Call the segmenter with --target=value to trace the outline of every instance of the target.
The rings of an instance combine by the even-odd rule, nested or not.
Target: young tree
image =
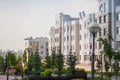
[[[61,50],[58,51],[60,52],[56,55],[55,62],[55,68],[59,69],[58,70],[58,75],[61,75],[61,71],[64,65],[64,57],[62,53],[61,55]]]
[[[45,64],[46,68],[52,68],[52,65],[51,58],[47,53],[47,56],[45,57],[46,61],[45,59],[46,65]]]
[[[17,63],[16,57],[16,53],[10,53],[12,52],[8,53],[8,59],[9,67],[14,68],[16,67]]]
[[[55,50],[53,49],[51,57],[52,65],[53,69],[55,66],[55,59],[56,57]]]
[[[22,57],[23,62],[26,63],[27,61],[27,53],[25,49]]]
[[[120,57],[120,52],[118,51],[119,52],[115,52],[114,57],[113,69],[116,76],[116,80],[117,80],[117,76],[120,70],[120,63],[119,65]]]
[[[105,55],[107,58],[105,60],[105,69],[107,73],[108,71],[108,70],[110,67],[111,65],[111,71],[112,73],[112,68],[116,74],[117,75],[120,70],[120,68],[118,67],[120,67],[118,62],[120,61],[120,53],[118,50],[117,52],[114,50],[112,48],[110,44],[110,42],[112,39],[111,35],[108,35],[107,39],[103,39],[101,38],[97,41],[101,41],[103,43],[104,47],[104,49],[103,47]],[[113,65],[112,62],[112,61],[114,61]],[[110,65],[109,63],[110,61]],[[117,80],[117,76],[116,79]]]
[[[4,64],[5,65],[4,61],[3,56],[0,55],[0,72],[4,73],[4,66],[5,68]]]
[[[22,74],[23,70],[22,72],[23,68],[22,70],[22,57],[19,55],[17,59],[17,63],[16,70],[16,75],[17,73]]]
[[[38,50],[37,49],[33,57],[32,68],[32,72],[35,77],[40,76],[40,69],[41,61]]]
[[[111,66],[112,62],[112,59],[114,55],[114,51],[111,46],[110,41],[111,43],[112,38],[110,34],[108,34],[107,38],[104,39],[100,38],[99,37],[98,41],[102,42],[103,45],[104,55],[108,58],[104,61],[110,62],[111,70],[112,68],[112,64]]]
[[[101,63],[100,59],[97,58],[97,63],[96,66],[99,73],[101,69]]]

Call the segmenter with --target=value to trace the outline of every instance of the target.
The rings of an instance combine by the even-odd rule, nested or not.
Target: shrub
[[[86,80],[87,78],[87,73],[83,71],[81,71],[77,72],[77,73],[73,75],[63,76],[51,76],[37,77],[32,77],[28,80]],[[43,73],[45,74],[46,72],[46,75],[51,75],[49,74],[48,74],[50,70],[51,72],[51,69],[46,69]],[[22,80],[26,80],[28,79],[24,79]]]
[[[54,72],[53,71],[52,69],[45,69],[45,71],[40,73],[42,74],[40,75],[45,76],[52,76],[50,75]]]
[[[83,68],[78,69],[81,71],[85,71],[85,69]]]
[[[62,72],[64,75],[67,71],[67,69],[65,68],[64,69],[63,67]]]

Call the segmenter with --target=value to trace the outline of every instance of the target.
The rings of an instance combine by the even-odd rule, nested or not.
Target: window
[[[81,55],[79,55],[79,60],[81,60]]]
[[[105,24],[106,22],[106,15],[104,15],[104,20],[103,18]]]
[[[101,28],[99,31],[99,36],[101,36]]]
[[[59,28],[55,29],[55,32],[56,34],[59,33]]]
[[[106,3],[104,3],[104,12],[106,12]]]
[[[100,41],[99,44],[99,49],[101,49],[102,45]]]
[[[67,36],[67,41],[69,41],[69,36]]]
[[[117,48],[120,48],[120,41],[117,41]]]
[[[79,40],[81,40],[81,34],[79,37]]]
[[[90,49],[92,49],[92,43],[90,43]]]
[[[81,45],[79,45],[79,49],[81,50]]]
[[[41,51],[41,54],[43,54],[43,51]]]
[[[86,22],[84,22],[84,26],[86,29]]]
[[[117,27],[116,30],[117,34],[119,34],[119,27]]]
[[[43,49],[43,45],[41,45],[41,49]]]
[[[99,23],[102,23],[102,19],[103,18],[99,17]]]
[[[81,30],[81,24],[79,27],[79,30]]]
[[[97,43],[95,43],[95,49],[97,49]]]
[[[106,35],[107,31],[106,32],[106,28],[104,28],[103,35]]]
[[[67,44],[67,50],[69,50],[69,46]]]
[[[120,21],[120,13],[116,14],[116,20],[119,21]]]
[[[69,31],[69,26],[67,26],[67,31]]]
[[[88,53],[91,54],[91,52]]]
[[[86,39],[86,33],[84,33],[84,39]]]
[[[84,60],[86,61],[90,61],[90,56],[88,55],[84,55]]]

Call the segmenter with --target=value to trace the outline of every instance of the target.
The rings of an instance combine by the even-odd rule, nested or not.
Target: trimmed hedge
[[[32,77],[28,80],[66,80],[79,79],[77,78],[85,80],[87,79],[87,73],[83,71],[79,71],[81,72],[77,72],[76,74],[67,76],[58,76],[54,77],[56,76],[43,77],[36,77],[38,78],[34,77]],[[26,80],[28,79],[23,79]]]

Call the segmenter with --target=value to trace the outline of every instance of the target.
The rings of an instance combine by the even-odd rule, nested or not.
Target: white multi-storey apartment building
[[[119,18],[118,14],[119,16],[120,6],[119,8],[120,4],[120,1],[118,0],[100,0],[98,1],[99,5],[98,3],[99,9],[98,24],[100,25],[101,29],[101,33],[102,35],[100,36],[104,36],[108,33],[110,33],[112,35],[113,39],[111,42],[111,44],[112,48],[116,50],[117,48],[117,43],[119,43],[118,40],[119,42],[118,37],[120,36],[116,36],[117,34],[118,29],[119,31],[119,23],[118,16]]]
[[[69,55],[70,51],[71,48],[71,51],[77,54],[78,54],[78,42],[79,44],[78,39],[78,35],[79,31],[78,33],[79,28],[78,30],[79,26],[79,20],[78,18],[74,18],[69,15],[66,15],[62,13],[61,13],[57,15],[55,19],[55,29],[52,28],[52,29],[50,32],[51,33],[53,34],[51,35],[50,36],[49,42],[50,41],[54,39],[55,39],[55,42],[51,43],[53,42],[50,42],[51,45],[54,45],[54,47],[57,54],[60,48],[61,49],[61,53],[66,57],[68,53]],[[53,30],[55,30],[55,35],[54,36],[54,31],[52,31]]]
[[[120,50],[120,5],[118,6],[117,6],[115,11],[116,13],[116,39],[117,45],[117,49]]]
[[[71,20],[67,22],[65,22],[64,27],[65,31],[64,29],[64,48],[63,52],[64,50],[64,55],[67,56],[70,52],[71,50],[71,52],[76,54],[77,57],[79,53],[79,49],[78,51],[79,47],[79,43],[78,45],[79,41],[78,42],[79,34],[79,20],[78,19],[74,19],[72,20]]]
[[[61,13],[56,16],[55,33],[55,48],[57,52],[61,44],[61,51],[64,55],[65,57],[70,51],[71,48],[71,51],[77,53],[77,56],[80,63],[89,64],[90,66],[91,61],[92,45],[92,36],[90,32],[89,32],[87,27],[88,27],[90,23],[93,19],[99,24],[100,28],[99,32],[97,32],[95,42],[95,60],[101,57],[101,52],[103,52],[103,47],[101,42],[97,41],[100,37],[102,38],[106,38],[107,36],[107,34],[111,34],[113,38],[113,41],[110,42],[111,45],[114,50],[116,50],[120,49],[120,1],[118,0],[98,0],[98,4],[99,12],[96,14],[90,14],[87,16],[85,16],[84,12],[80,13],[80,18],[73,18],[68,15],[63,15],[65,14]],[[91,69],[89,66],[89,70]]]
[[[32,54],[33,53],[37,52],[36,51],[37,49],[39,53],[41,57],[41,58],[45,58],[48,53],[48,38],[44,37],[38,37],[34,39],[31,37],[30,38],[26,38],[25,41],[25,49],[27,49],[30,45],[31,47]]]
[[[63,54],[64,46],[64,41],[63,43],[64,40],[64,36],[63,38],[64,34],[64,24],[66,21],[70,21],[70,18],[72,18],[68,15],[66,15],[62,13],[61,13],[57,15],[56,14],[55,23],[55,49],[57,54],[60,48],[61,49],[61,53]],[[60,46],[61,46],[62,47],[60,47]]]
[[[79,59],[80,63],[90,64],[91,63],[91,59],[92,47],[92,38],[91,34],[88,29],[89,25],[92,20],[95,20],[95,13],[91,13],[93,14],[87,14],[89,15],[85,16],[81,19],[80,18],[80,23],[79,38]],[[97,45],[95,45],[95,48],[97,48]],[[99,55],[97,53],[94,55]]]
[[[49,36],[49,54],[51,55],[55,48],[55,27],[51,27],[50,29]]]

